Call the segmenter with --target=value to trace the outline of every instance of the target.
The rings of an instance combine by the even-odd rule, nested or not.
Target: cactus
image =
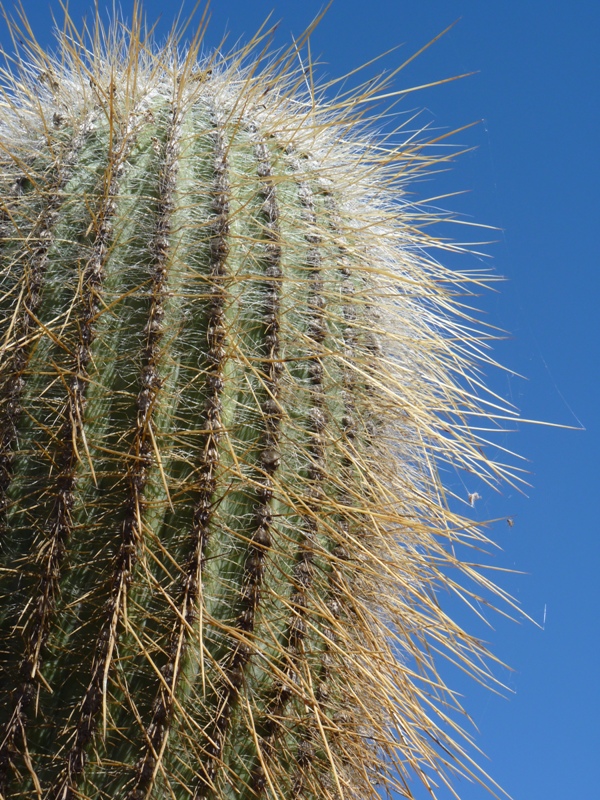
[[[28,40],[18,69],[6,69],[0,118],[1,200],[0,524],[3,532],[1,560],[0,795],[8,798],[84,799],[377,798],[383,787],[409,798],[415,777],[433,792],[460,771],[486,782],[470,760],[448,706],[457,703],[437,672],[443,652],[480,680],[489,678],[485,647],[448,617],[435,598],[438,587],[461,591],[453,572],[490,590],[490,583],[455,551],[487,541],[483,532],[448,506],[438,475],[439,463],[450,463],[492,482],[511,474],[487,458],[469,417],[493,417],[497,403],[478,399],[477,360],[488,359],[461,298],[485,281],[485,275],[448,272],[432,257],[425,212],[407,202],[403,187],[413,173],[435,162],[416,138],[399,148],[385,148],[363,123],[361,110],[383,82],[331,103],[317,97],[296,67],[296,47],[265,61],[251,54],[264,45],[265,31],[233,55],[199,60],[200,32],[184,52],[175,33],[160,50],[144,38],[138,10],[130,29],[96,27],[88,41],[67,19],[57,55],[43,53],[22,22],[12,22],[14,37]]]

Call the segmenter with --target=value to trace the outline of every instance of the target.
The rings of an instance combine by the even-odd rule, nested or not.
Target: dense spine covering
[[[453,767],[477,774],[453,736],[444,705],[452,702],[430,653],[444,650],[481,680],[486,650],[446,616],[434,598],[435,586],[455,586],[444,570],[451,567],[490,588],[470,563],[461,564],[454,546],[486,541],[480,531],[445,506],[435,468],[443,460],[467,468],[489,482],[507,472],[487,459],[465,418],[488,413],[474,394],[480,340],[452,295],[483,278],[449,273],[422,253],[428,244],[402,197],[402,182],[423,156],[420,143],[386,151],[362,138],[355,110],[382,86],[331,108],[299,93],[293,51],[261,70],[242,66],[257,42],[227,59],[197,62],[198,40],[182,60],[175,36],[161,53],[141,44],[138,16],[126,37],[114,30],[87,52],[67,25],[61,58],[49,59],[32,41],[19,77],[7,72],[0,128],[2,143],[0,406],[0,600],[0,794],[3,799],[75,800],[376,798],[382,783],[411,798],[411,774],[432,789]]]

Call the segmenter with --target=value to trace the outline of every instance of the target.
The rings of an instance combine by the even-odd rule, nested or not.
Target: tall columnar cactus
[[[130,32],[95,33],[89,47],[67,21],[57,55],[50,57],[30,39],[17,69],[6,70],[0,117],[1,240],[0,493],[1,502],[0,791],[3,798],[75,799],[376,798],[383,783],[409,798],[411,774],[433,789],[457,769],[473,772],[446,713],[453,700],[437,673],[437,653],[445,652],[478,678],[485,674],[483,646],[449,618],[436,600],[436,587],[457,587],[455,572],[488,585],[455,549],[484,541],[483,533],[449,509],[435,469],[445,461],[494,481],[505,470],[489,461],[467,420],[489,414],[476,396],[481,343],[460,300],[483,276],[449,273],[428,254],[422,212],[404,200],[404,181],[429,161],[418,141],[388,150],[360,124],[360,110],[382,84],[330,105],[315,100],[291,50],[257,69],[247,49],[230,57],[198,61],[199,36],[183,56],[175,37],[159,52],[141,37],[138,15]]]

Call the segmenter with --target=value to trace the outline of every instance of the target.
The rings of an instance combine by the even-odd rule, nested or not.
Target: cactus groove
[[[461,711],[437,670],[444,653],[479,680],[491,680],[485,647],[448,617],[435,598],[438,586],[460,591],[452,570],[491,593],[496,591],[460,553],[461,546],[486,543],[482,531],[447,507],[436,469],[444,461],[493,483],[512,474],[487,458],[470,416],[494,418],[498,402],[478,398],[477,362],[487,337],[477,332],[460,298],[486,277],[446,271],[430,254],[439,244],[418,226],[430,218],[405,200],[404,183],[414,172],[435,163],[416,136],[403,146],[385,149],[364,128],[361,109],[383,87],[383,80],[333,105],[306,92],[305,74],[296,72],[297,46],[265,63],[252,61],[265,33],[234,54],[201,61],[199,34],[183,54],[175,33],[162,50],[143,39],[137,9],[131,29],[99,30],[87,49],[67,17],[58,55],[50,57],[13,21],[14,38],[27,40],[21,72],[6,73],[0,124],[0,529],[0,796],[5,800],[147,800],[279,800],[377,798],[383,785],[410,799],[414,779],[433,792],[458,770],[488,782],[469,757],[449,707]]]

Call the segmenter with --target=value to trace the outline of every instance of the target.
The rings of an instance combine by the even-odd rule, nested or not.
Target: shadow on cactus
[[[494,482],[512,476],[484,455],[483,441],[467,420],[493,417],[497,404],[476,399],[482,342],[461,299],[486,278],[446,271],[428,252],[438,246],[420,228],[432,219],[403,199],[406,180],[435,162],[418,138],[388,150],[363,122],[362,110],[385,87],[382,79],[331,104],[314,94],[294,48],[265,58],[266,30],[233,56],[198,60],[203,26],[185,53],[175,33],[160,51],[145,37],[138,11],[130,31],[119,25],[80,35],[68,18],[55,56],[45,55],[22,22],[11,24],[15,37],[27,39],[24,58],[6,66],[0,118],[1,204],[0,522],[2,529],[1,586],[0,787],[1,797],[64,800],[376,798],[387,789],[409,798],[415,776],[434,792],[460,772],[489,783],[470,761],[448,707],[457,703],[438,675],[436,655],[445,653],[479,680],[489,679],[485,647],[451,620],[436,601],[436,587],[455,589],[454,571],[490,590],[489,582],[455,555],[454,545],[482,546],[485,534],[448,508],[435,466],[444,461]]]

